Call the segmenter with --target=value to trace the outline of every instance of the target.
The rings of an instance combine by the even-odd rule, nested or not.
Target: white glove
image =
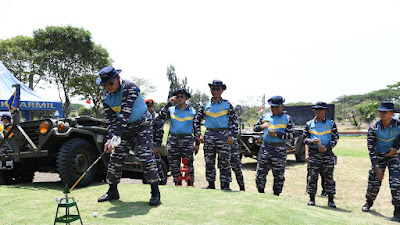
[[[120,145],[121,141],[121,137],[117,136],[113,136],[111,140],[111,142],[110,142],[113,147],[114,148],[119,145]]]

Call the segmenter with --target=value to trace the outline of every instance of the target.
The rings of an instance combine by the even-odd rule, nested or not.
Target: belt
[[[286,145],[285,142],[279,142],[271,143],[265,142],[266,145],[275,146],[285,146]]]
[[[171,136],[180,137],[180,138],[184,137],[189,136],[193,137],[192,134],[176,134],[170,133]]]
[[[215,131],[213,132],[220,131],[229,130],[229,128],[207,128],[208,131]]]

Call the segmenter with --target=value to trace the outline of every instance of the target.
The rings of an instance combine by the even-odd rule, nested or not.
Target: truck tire
[[[73,139],[69,140],[62,145],[58,153],[56,162],[57,170],[61,179],[62,183],[68,184],[71,187],[91,165],[95,160],[95,155],[92,147],[87,140],[78,138]],[[77,185],[79,187],[87,186],[92,182],[95,177],[98,168],[94,165],[80,181]]]
[[[298,162],[303,162],[307,161],[305,159],[305,148],[304,144],[301,144],[299,151],[295,154],[296,160]]]
[[[0,170],[0,184],[5,185],[9,185],[18,183],[17,182],[15,175],[14,177],[15,171],[13,170]]]

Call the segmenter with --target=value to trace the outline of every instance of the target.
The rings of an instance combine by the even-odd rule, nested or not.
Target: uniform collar
[[[222,97],[220,101],[216,102],[212,99],[214,98],[211,98],[211,102],[212,104],[219,103],[217,104],[222,104],[222,103],[224,99]]]
[[[314,121],[315,123],[320,122],[321,122],[325,123],[327,120],[325,116],[322,120],[318,120],[316,116],[314,119]]]
[[[390,123],[389,127],[386,128],[383,124],[382,121],[383,120],[379,120],[378,124],[380,125],[381,129],[388,129],[393,127],[397,124],[394,123],[396,123],[394,119],[391,119],[391,123]]]
[[[189,104],[188,103],[184,110],[189,110],[190,108]],[[176,109],[180,109],[179,105],[178,104],[176,105],[175,106]]]

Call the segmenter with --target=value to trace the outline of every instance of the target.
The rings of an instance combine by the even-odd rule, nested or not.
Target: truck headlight
[[[253,144],[254,142],[254,138],[252,137],[251,136],[248,140],[249,145],[250,144]]]
[[[43,133],[43,135],[48,133],[50,129],[51,126],[49,122],[47,121],[45,121],[41,123],[39,127],[39,130],[42,135]]]

